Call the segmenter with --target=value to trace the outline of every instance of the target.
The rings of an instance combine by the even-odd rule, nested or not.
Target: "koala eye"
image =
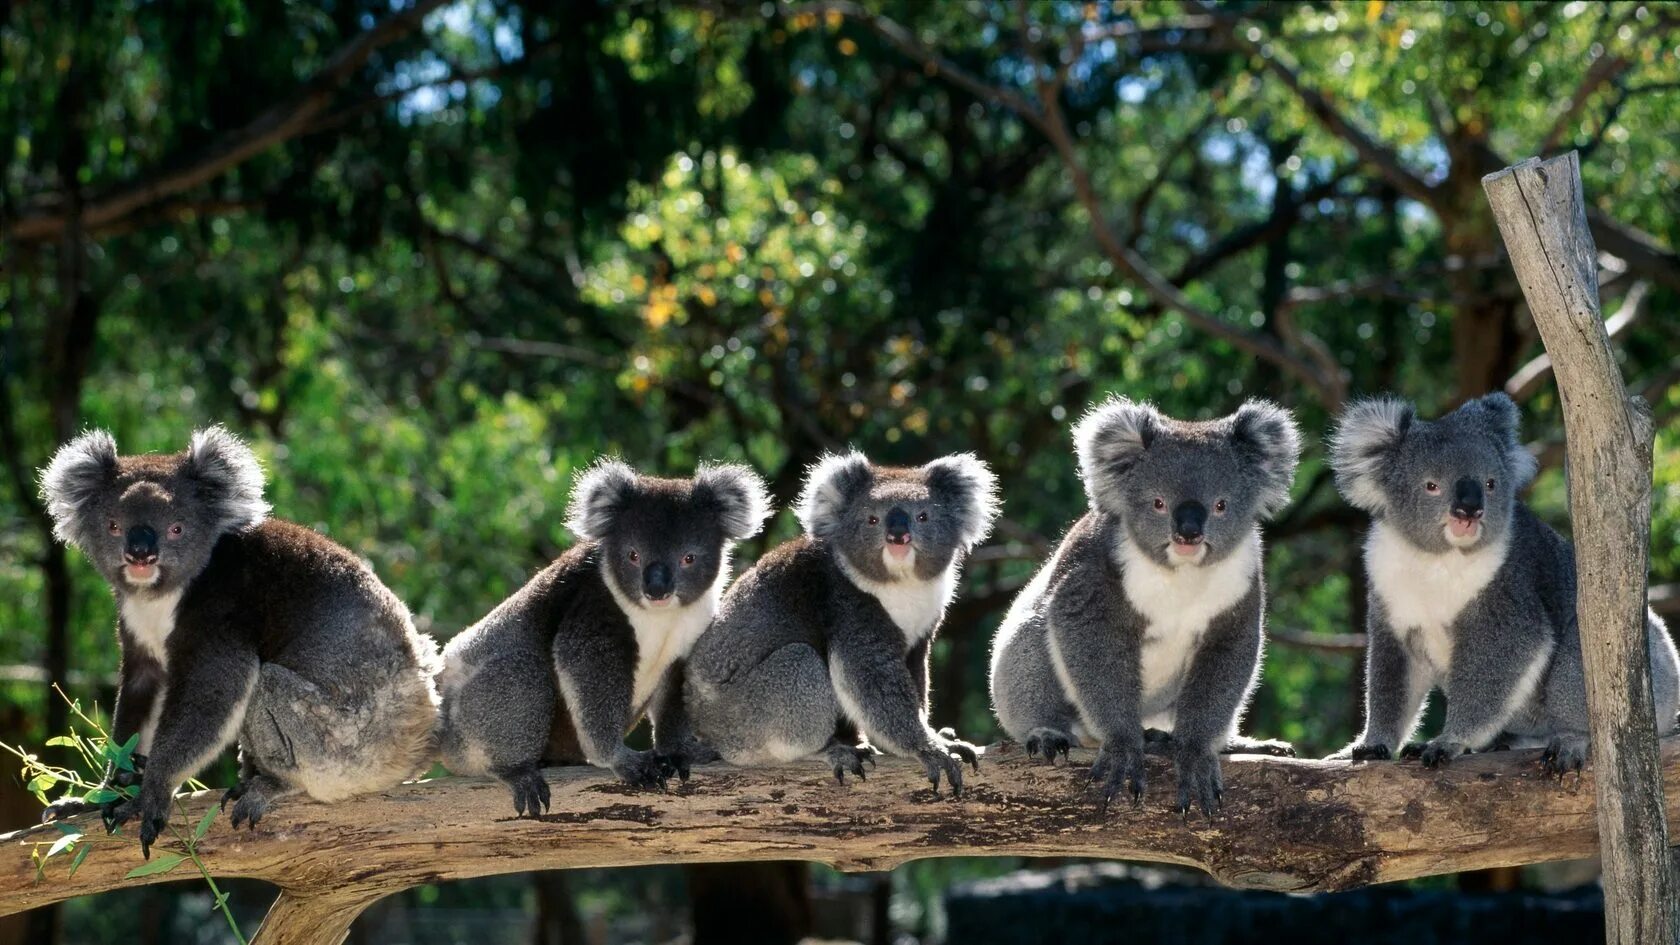
[[[1433,481],[1426,481],[1424,488],[1427,493],[1434,494],[1438,494],[1440,490],[1439,485]]]
[[[108,530],[111,535],[121,535],[121,529],[119,523],[113,519],[108,523]]]
[[[924,523],[927,522],[929,518],[928,513],[924,512],[918,513],[916,521],[920,523]]]
[[[685,566],[692,566],[696,561],[696,556],[692,553],[686,553],[682,559],[682,564]]]
[[[879,524],[879,518],[875,515],[872,514],[867,517],[867,523],[872,526]]]
[[[1493,478],[1490,478],[1485,481],[1485,487],[1487,491],[1491,492],[1495,490],[1496,482]]]
[[[1163,498],[1159,497],[1155,497],[1153,501],[1153,508],[1157,511],[1164,511],[1166,507],[1166,504]]]
[[[1214,511],[1218,514],[1222,514],[1226,512],[1227,508],[1227,502],[1222,499],[1216,502]]]
[[[172,538],[180,538],[184,532],[184,526],[180,523],[175,523],[168,527],[168,536]]]
[[[628,553],[628,559],[631,563],[635,563],[639,562],[639,553],[635,550],[630,550]]]

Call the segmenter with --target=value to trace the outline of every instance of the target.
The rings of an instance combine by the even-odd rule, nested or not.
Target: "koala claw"
[[[1200,750],[1187,748],[1175,753],[1175,771],[1178,783],[1177,810],[1186,822],[1193,800],[1209,820],[1216,818],[1222,811],[1223,786],[1220,765],[1217,754],[1207,749]]]
[[[1130,795],[1133,808],[1141,807],[1146,781],[1144,765],[1144,749],[1142,745],[1118,745],[1111,743],[1101,749],[1091,768],[1091,781],[1102,785],[1102,797],[1101,810],[1106,813],[1111,802],[1125,789]]]
[[[612,769],[621,780],[635,787],[666,789],[670,775],[664,762],[654,751],[625,751],[612,765]]]
[[[1024,747],[1029,757],[1035,757],[1042,754],[1046,762],[1053,766],[1058,752],[1065,761],[1069,754],[1072,742],[1070,736],[1059,730],[1043,727],[1029,731]]]
[[[1435,769],[1445,766],[1455,757],[1467,753],[1468,748],[1462,743],[1437,737],[1425,743],[1410,743],[1401,750],[1401,758],[1407,760],[1419,760],[1426,768]]]
[[[848,770],[860,780],[867,780],[863,764],[866,760],[872,768],[878,764],[875,759],[879,752],[867,743],[861,743],[855,746],[835,742],[826,749],[826,756],[831,766],[837,782],[843,785],[845,781],[845,775]]]
[[[1388,745],[1380,743],[1360,743],[1351,746],[1346,757],[1353,761],[1391,760],[1393,756]]]
[[[1578,735],[1561,735],[1553,738],[1543,753],[1541,762],[1544,775],[1549,778],[1555,778],[1561,782],[1567,773],[1573,771],[1579,776],[1587,759],[1587,739]]]
[[[108,833],[113,833],[131,819],[140,818],[139,841],[143,858],[149,860],[151,846],[168,825],[169,801],[166,797],[161,801],[144,796],[106,805],[103,810],[103,819]]]
[[[950,786],[952,798],[960,797],[963,785],[962,765],[965,760],[956,753],[957,749],[946,745],[936,745],[918,752],[917,756],[923,762],[927,776],[936,795],[937,795],[942,772]],[[965,746],[971,753],[973,746]]]
[[[527,763],[496,772],[497,776],[510,788],[517,817],[523,817],[528,813],[533,819],[548,811],[551,799],[550,789],[537,764]]]

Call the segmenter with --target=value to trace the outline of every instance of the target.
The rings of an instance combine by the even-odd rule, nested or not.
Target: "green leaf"
[[[207,811],[195,828],[192,837],[195,842],[201,839],[207,834],[218,811],[217,807],[212,806]]]
[[[80,846],[70,864],[69,872],[68,876],[72,878],[83,862],[87,858],[94,845],[90,843]]]
[[[100,787],[92,790],[82,799],[89,803],[98,805],[122,798],[124,794],[110,788]]]
[[[72,847],[83,835],[78,832],[63,835],[49,847],[46,856],[50,858]]]
[[[125,875],[125,879],[161,874],[171,871],[188,858],[181,854],[163,854],[131,870]]]
[[[27,789],[35,793],[40,793],[57,783],[59,779],[55,774],[48,772],[36,775],[28,782]]]
[[[53,822],[54,827],[64,834],[82,834],[81,828],[66,821],[58,820]]]
[[[123,745],[114,747],[111,742],[107,741],[102,752],[106,760],[121,770],[128,771],[134,771],[132,757],[138,745],[138,732],[129,738]]]
[[[48,746],[55,746],[74,747],[78,744],[73,736],[55,736],[44,742]]]

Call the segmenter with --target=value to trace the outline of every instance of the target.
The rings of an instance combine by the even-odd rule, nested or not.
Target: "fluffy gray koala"
[[[772,550],[740,577],[724,598],[712,628],[697,644],[689,660],[684,701],[701,749],[691,740],[685,757],[708,761],[714,751],[736,765],[788,761],[823,753],[839,781],[848,770],[860,777],[876,748],[920,759],[936,791],[943,774],[955,795],[961,791],[963,761],[978,769],[978,751],[948,729],[936,731],[929,724],[928,658],[932,640],[956,589],[962,558],[987,535],[998,508],[994,476],[983,462],[969,454],[951,455],[915,468],[881,467],[856,452],[825,457],[810,470],[796,510],[806,534]]]
[[[1075,743],[1101,748],[1090,775],[1102,785],[1104,807],[1125,787],[1141,803],[1146,749],[1170,755],[1176,764],[1179,810],[1187,814],[1192,798],[1210,815],[1218,809],[1223,789],[1217,753],[1237,751],[1293,754],[1287,743],[1243,739],[1235,730],[1259,675],[1265,602],[1259,520],[1286,504],[1299,452],[1299,436],[1289,413],[1266,402],[1250,401],[1229,417],[1205,422],[1182,422],[1165,417],[1150,405],[1116,397],[1086,413],[1073,434],[1090,508],[1012,605],[994,641],[990,682],[995,712],[1008,735],[1051,762]]]
[[[1397,751],[1435,768],[1462,753],[1495,747],[1545,747],[1544,768],[1556,776],[1582,767],[1588,751],[1585,688],[1575,608],[1575,565],[1572,547],[1515,498],[1535,473],[1535,462],[1518,440],[1518,408],[1504,393],[1474,399],[1434,422],[1419,420],[1412,405],[1395,399],[1364,400],[1347,407],[1333,436],[1331,458],[1340,491],[1351,504],[1372,514],[1364,557],[1369,580],[1366,721],[1362,735],[1332,758],[1387,759]],[[1675,648],[1660,619],[1648,615],[1648,643],[1660,733],[1674,732],[1680,679]],[[1443,732],[1423,745],[1408,744],[1431,690],[1438,686],[1448,700]]]
[[[385,789],[424,771],[434,751],[439,702],[432,679],[439,666],[435,643],[415,631],[407,608],[350,552],[310,529],[267,517],[262,470],[250,448],[219,426],[195,432],[185,453],[119,457],[113,438],[102,430],[86,433],[59,449],[42,475],[42,491],[58,537],[81,550],[108,581],[118,602],[121,673],[111,732],[120,743],[138,733],[139,793],[103,807],[108,830],[137,816],[143,855],[168,821],[172,794],[237,738],[240,750],[240,781],[222,799],[235,802],[231,822],[256,824],[272,800],[296,792],[326,802]],[[67,798],[47,809],[48,820],[80,812],[90,805]],[[113,770],[106,781],[128,787],[134,776]]]
[[[680,711],[684,657],[710,625],[728,575],[731,544],[757,534],[771,507],[763,481],[750,468],[734,465],[702,465],[691,480],[643,477],[621,462],[606,459],[580,475],[574,487],[566,525],[581,541],[488,615],[448,643],[441,683],[445,724],[442,744],[444,764],[456,774],[492,774],[512,788],[516,814],[536,816],[548,807],[551,793],[539,769],[545,764],[589,763],[609,769],[636,786],[664,785],[672,769],[661,755]],[[648,713],[655,724],[655,751],[632,750],[622,739]]]

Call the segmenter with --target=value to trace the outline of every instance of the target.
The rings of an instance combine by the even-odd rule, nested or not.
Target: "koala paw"
[[[714,749],[696,739],[690,738],[678,745],[662,747],[656,743],[655,751],[659,756],[665,769],[667,777],[675,776],[683,783],[687,782],[691,775],[693,766],[721,760],[721,755]]]
[[[240,779],[236,785],[225,792],[221,800],[221,808],[225,810],[228,803],[232,802],[234,806],[230,816],[230,824],[236,830],[244,824],[254,831],[257,825],[267,812],[272,802],[285,793],[285,788],[278,781],[263,775],[251,775]]]
[[[941,729],[936,733],[940,739],[944,740],[946,750],[960,758],[964,762],[970,765],[976,773],[980,770],[980,757],[984,750],[958,738],[956,732],[950,726]]]
[[[836,781],[843,785],[845,781],[845,774],[849,771],[860,780],[867,780],[863,764],[866,760],[872,768],[876,766],[876,758],[881,752],[864,742],[854,746],[835,741],[825,751],[825,755],[832,769]]]
[[[529,762],[500,769],[493,772],[511,791],[517,817],[523,817],[528,813],[533,819],[548,811],[551,799],[550,789],[537,763]]]
[[[970,763],[978,771],[978,752],[974,745],[942,736],[930,747],[917,752],[917,756],[922,762],[933,790],[937,794],[942,773],[950,786],[952,797],[960,797],[963,785],[963,763]]]
[[[1092,765],[1090,775],[1092,782],[1101,785],[1102,799],[1101,810],[1106,813],[1110,803],[1124,790],[1129,793],[1133,808],[1140,807],[1146,786],[1143,745],[1110,741],[1103,745]]]
[[[1426,768],[1435,769],[1445,766],[1458,756],[1468,752],[1468,747],[1463,743],[1441,737],[1437,737],[1425,743],[1410,743],[1401,750],[1401,759],[1406,760],[1419,760]]]
[[[1212,749],[1186,746],[1174,752],[1174,765],[1178,788],[1177,799],[1177,811],[1187,820],[1192,801],[1199,805],[1205,817],[1211,820],[1221,812],[1223,791],[1222,775],[1218,756]]]
[[[1390,760],[1394,757],[1388,745],[1378,742],[1355,742],[1328,756],[1325,760],[1345,760],[1357,762]]]
[[[665,760],[654,751],[636,751],[627,749],[620,752],[611,765],[612,769],[617,776],[626,783],[636,787],[666,789],[671,772]]]
[[[41,824],[64,820],[95,809],[100,806],[75,797],[65,797],[51,803],[42,811]]]
[[[1565,734],[1552,737],[1542,756],[1541,762],[1544,776],[1562,781],[1565,775],[1572,771],[1580,775],[1588,756],[1588,742],[1585,736],[1577,734]]]
[[[108,833],[113,833],[130,820],[139,819],[138,837],[143,858],[149,860],[150,848],[162,832],[167,829],[170,810],[168,797],[160,798],[149,792],[144,792],[138,797],[109,805],[104,808],[104,823]]]
[[[1071,736],[1063,731],[1046,727],[1038,727],[1029,731],[1024,746],[1029,757],[1035,757],[1042,754],[1046,762],[1053,766],[1058,752],[1065,761],[1068,757],[1072,743]]]

